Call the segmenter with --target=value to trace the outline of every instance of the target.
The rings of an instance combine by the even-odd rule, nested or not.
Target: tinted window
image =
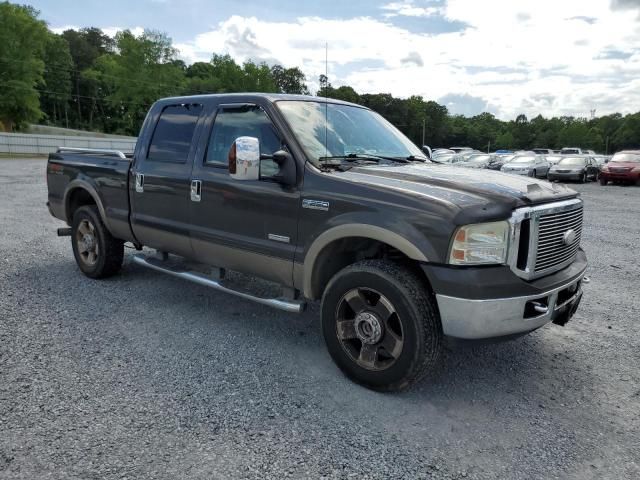
[[[214,164],[227,166],[229,149],[237,137],[248,136],[259,138],[261,154],[272,154],[283,147],[270,119],[262,109],[258,107],[249,108],[221,110],[216,116],[207,151],[205,162],[209,164]],[[261,160],[260,167],[262,176],[271,176],[278,173],[278,166],[271,160]]]
[[[155,128],[147,156],[149,160],[163,161],[183,163],[187,160],[193,137],[197,121],[202,109],[202,105],[177,105],[165,107],[162,112]]]

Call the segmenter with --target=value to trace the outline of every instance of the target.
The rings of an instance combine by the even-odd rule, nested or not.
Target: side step
[[[304,311],[306,305],[304,301],[294,300],[290,300],[283,297],[279,298],[262,298],[224,286],[221,282],[222,281],[198,272],[189,271],[176,269],[163,265],[163,261],[159,259],[145,256],[137,253],[133,258],[134,263],[155,270],[186,280],[249,300],[281,310],[293,313],[300,313]]]

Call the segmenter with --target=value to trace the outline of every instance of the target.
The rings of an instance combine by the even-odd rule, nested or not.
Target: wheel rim
[[[99,251],[96,230],[93,224],[88,219],[83,219],[79,224],[75,236],[76,245],[81,261],[89,266],[95,265],[98,259]]]
[[[392,303],[383,295],[372,289],[362,287],[350,290],[342,297],[338,303],[336,311],[336,335],[343,349],[352,360],[361,367],[369,370],[378,371],[387,369],[395,363],[402,352],[404,341],[402,323]]]

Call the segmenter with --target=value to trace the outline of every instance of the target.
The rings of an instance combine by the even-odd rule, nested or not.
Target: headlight
[[[509,224],[505,221],[477,224],[463,226],[458,228],[455,234],[450,248],[449,263],[457,265],[500,264],[506,262],[508,246],[508,240]]]
[[[605,165],[603,167],[602,165],[601,171],[606,172],[610,171],[609,170],[609,167]]]

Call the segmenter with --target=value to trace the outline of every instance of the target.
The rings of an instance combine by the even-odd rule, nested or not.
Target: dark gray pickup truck
[[[580,246],[584,206],[577,193],[561,185],[492,171],[467,170],[434,163],[385,119],[367,108],[334,100],[302,96],[259,94],[232,94],[168,98],[155,103],[146,117],[133,155],[112,151],[61,149],[48,157],[48,206],[52,215],[70,225],[58,234],[71,236],[73,251],[80,270],[93,279],[115,275],[122,266],[125,241],[142,251],[143,245],[156,251],[132,256],[135,263],[287,311],[301,312],[307,300],[321,300],[322,330],[329,352],[339,367],[352,379],[376,390],[399,390],[412,384],[437,363],[445,339],[511,338],[534,330],[552,321],[562,325],[572,317],[581,299],[586,257]],[[225,279],[226,269],[253,275],[282,285],[282,296],[267,299],[233,287]]]

